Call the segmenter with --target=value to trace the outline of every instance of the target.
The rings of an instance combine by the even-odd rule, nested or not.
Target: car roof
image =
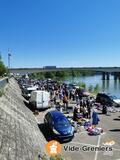
[[[49,93],[49,92],[42,90],[37,90],[33,91],[33,93]]]
[[[53,118],[53,119],[57,119],[58,117],[65,118],[66,118],[61,112],[54,110],[55,111],[51,111],[49,112]]]

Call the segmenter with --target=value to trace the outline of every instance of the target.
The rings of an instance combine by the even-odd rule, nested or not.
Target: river
[[[110,79],[111,80],[102,80],[102,75],[95,75],[93,76],[85,76],[79,77],[69,78],[64,82],[69,83],[78,83],[82,82],[85,83],[87,88],[89,88],[90,84],[91,85],[95,87],[98,83],[101,92],[103,91],[109,93],[110,93],[117,96],[118,97],[120,97],[120,79],[116,80],[114,80],[114,78],[111,74]]]

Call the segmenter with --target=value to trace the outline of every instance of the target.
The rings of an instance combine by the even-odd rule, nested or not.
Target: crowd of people
[[[47,87],[47,91],[51,92],[50,93],[51,103],[52,101],[54,105],[59,107],[61,112],[62,110],[66,111],[68,111],[67,110],[71,103],[74,103],[73,112],[73,120],[76,121],[81,117],[89,119],[91,118],[91,110],[93,105],[95,101],[93,97],[88,96],[84,96],[83,93],[85,90],[82,88],[78,88],[78,87],[73,85],[71,87],[64,83],[62,84],[51,83],[53,84],[51,85],[50,86],[48,82],[46,89]]]
[[[49,92],[50,94],[51,107],[53,106],[57,108],[58,107],[61,112],[67,112],[71,104],[72,104],[73,108],[73,120],[75,121],[79,121],[79,119],[83,118],[90,119],[91,117],[91,113],[93,105],[94,105],[95,99],[91,96],[89,94],[85,95],[84,93],[86,92],[85,89],[79,87],[73,84],[68,85],[68,84],[63,83],[59,83],[50,79],[42,81],[35,80],[37,81],[29,80],[29,82],[30,84],[37,85],[39,90],[45,90]]]

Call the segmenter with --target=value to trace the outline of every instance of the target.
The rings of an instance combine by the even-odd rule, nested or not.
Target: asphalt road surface
[[[81,129],[81,131],[75,134],[75,136],[71,142],[63,143],[62,146],[62,157],[66,159],[64,160],[120,160],[120,112],[113,113],[112,112],[110,116],[104,115],[99,112],[99,114],[100,122],[98,126],[102,128],[104,131],[104,133],[100,135],[95,136],[91,136],[83,129]],[[39,115],[36,116],[36,119],[39,124],[41,132],[42,132],[46,139],[46,144],[48,140],[49,142],[49,133],[44,130],[44,126],[43,122],[44,116],[47,111],[43,112],[40,112]],[[95,150],[93,149],[97,147],[99,148],[101,147],[105,147],[103,148],[110,147],[106,149],[108,150],[107,151],[99,150],[101,151]],[[110,146],[111,145],[105,145],[102,143],[111,142],[109,141],[114,141],[114,144]]]
[[[111,113],[110,117],[102,114],[99,114],[100,120],[99,127],[101,127],[104,131],[104,133],[100,135],[96,136],[91,136],[85,131],[84,130],[78,133],[76,133],[74,138],[71,142],[63,144],[63,157],[70,160],[120,160],[120,112],[116,112],[118,113]],[[97,151],[98,150],[94,151],[95,146],[96,147],[110,147],[106,149],[108,150],[106,151],[101,151],[103,150]],[[66,152],[65,149],[68,147],[66,146],[77,147],[78,147],[77,151],[69,151],[69,148]],[[111,145],[104,145],[104,143],[109,142],[113,140],[115,144],[110,146]],[[74,150],[73,147],[72,149]]]

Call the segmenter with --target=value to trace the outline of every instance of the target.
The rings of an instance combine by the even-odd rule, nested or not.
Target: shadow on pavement
[[[120,132],[120,129],[113,129],[111,130],[108,131],[115,132]]]
[[[103,113],[99,112],[96,113],[99,115],[105,115]]]
[[[64,141],[59,139],[52,136],[43,123],[39,124],[38,125],[38,126],[41,132],[45,138],[47,142],[52,141],[50,140],[55,140],[60,141],[58,142],[62,144],[67,143],[71,141],[69,140]]]
[[[28,101],[24,101],[25,106],[33,112],[36,110],[30,105]]]
[[[116,118],[112,120],[119,121],[120,121],[120,118]]]
[[[39,124],[38,125],[38,126],[40,130],[44,137],[45,137],[46,141],[50,141],[51,139],[51,135],[49,131],[48,131],[43,123]]]
[[[39,114],[39,112],[42,112],[47,110],[48,109],[50,108],[37,109],[31,105],[30,105],[28,101],[24,101],[25,106],[32,111],[35,115]]]

